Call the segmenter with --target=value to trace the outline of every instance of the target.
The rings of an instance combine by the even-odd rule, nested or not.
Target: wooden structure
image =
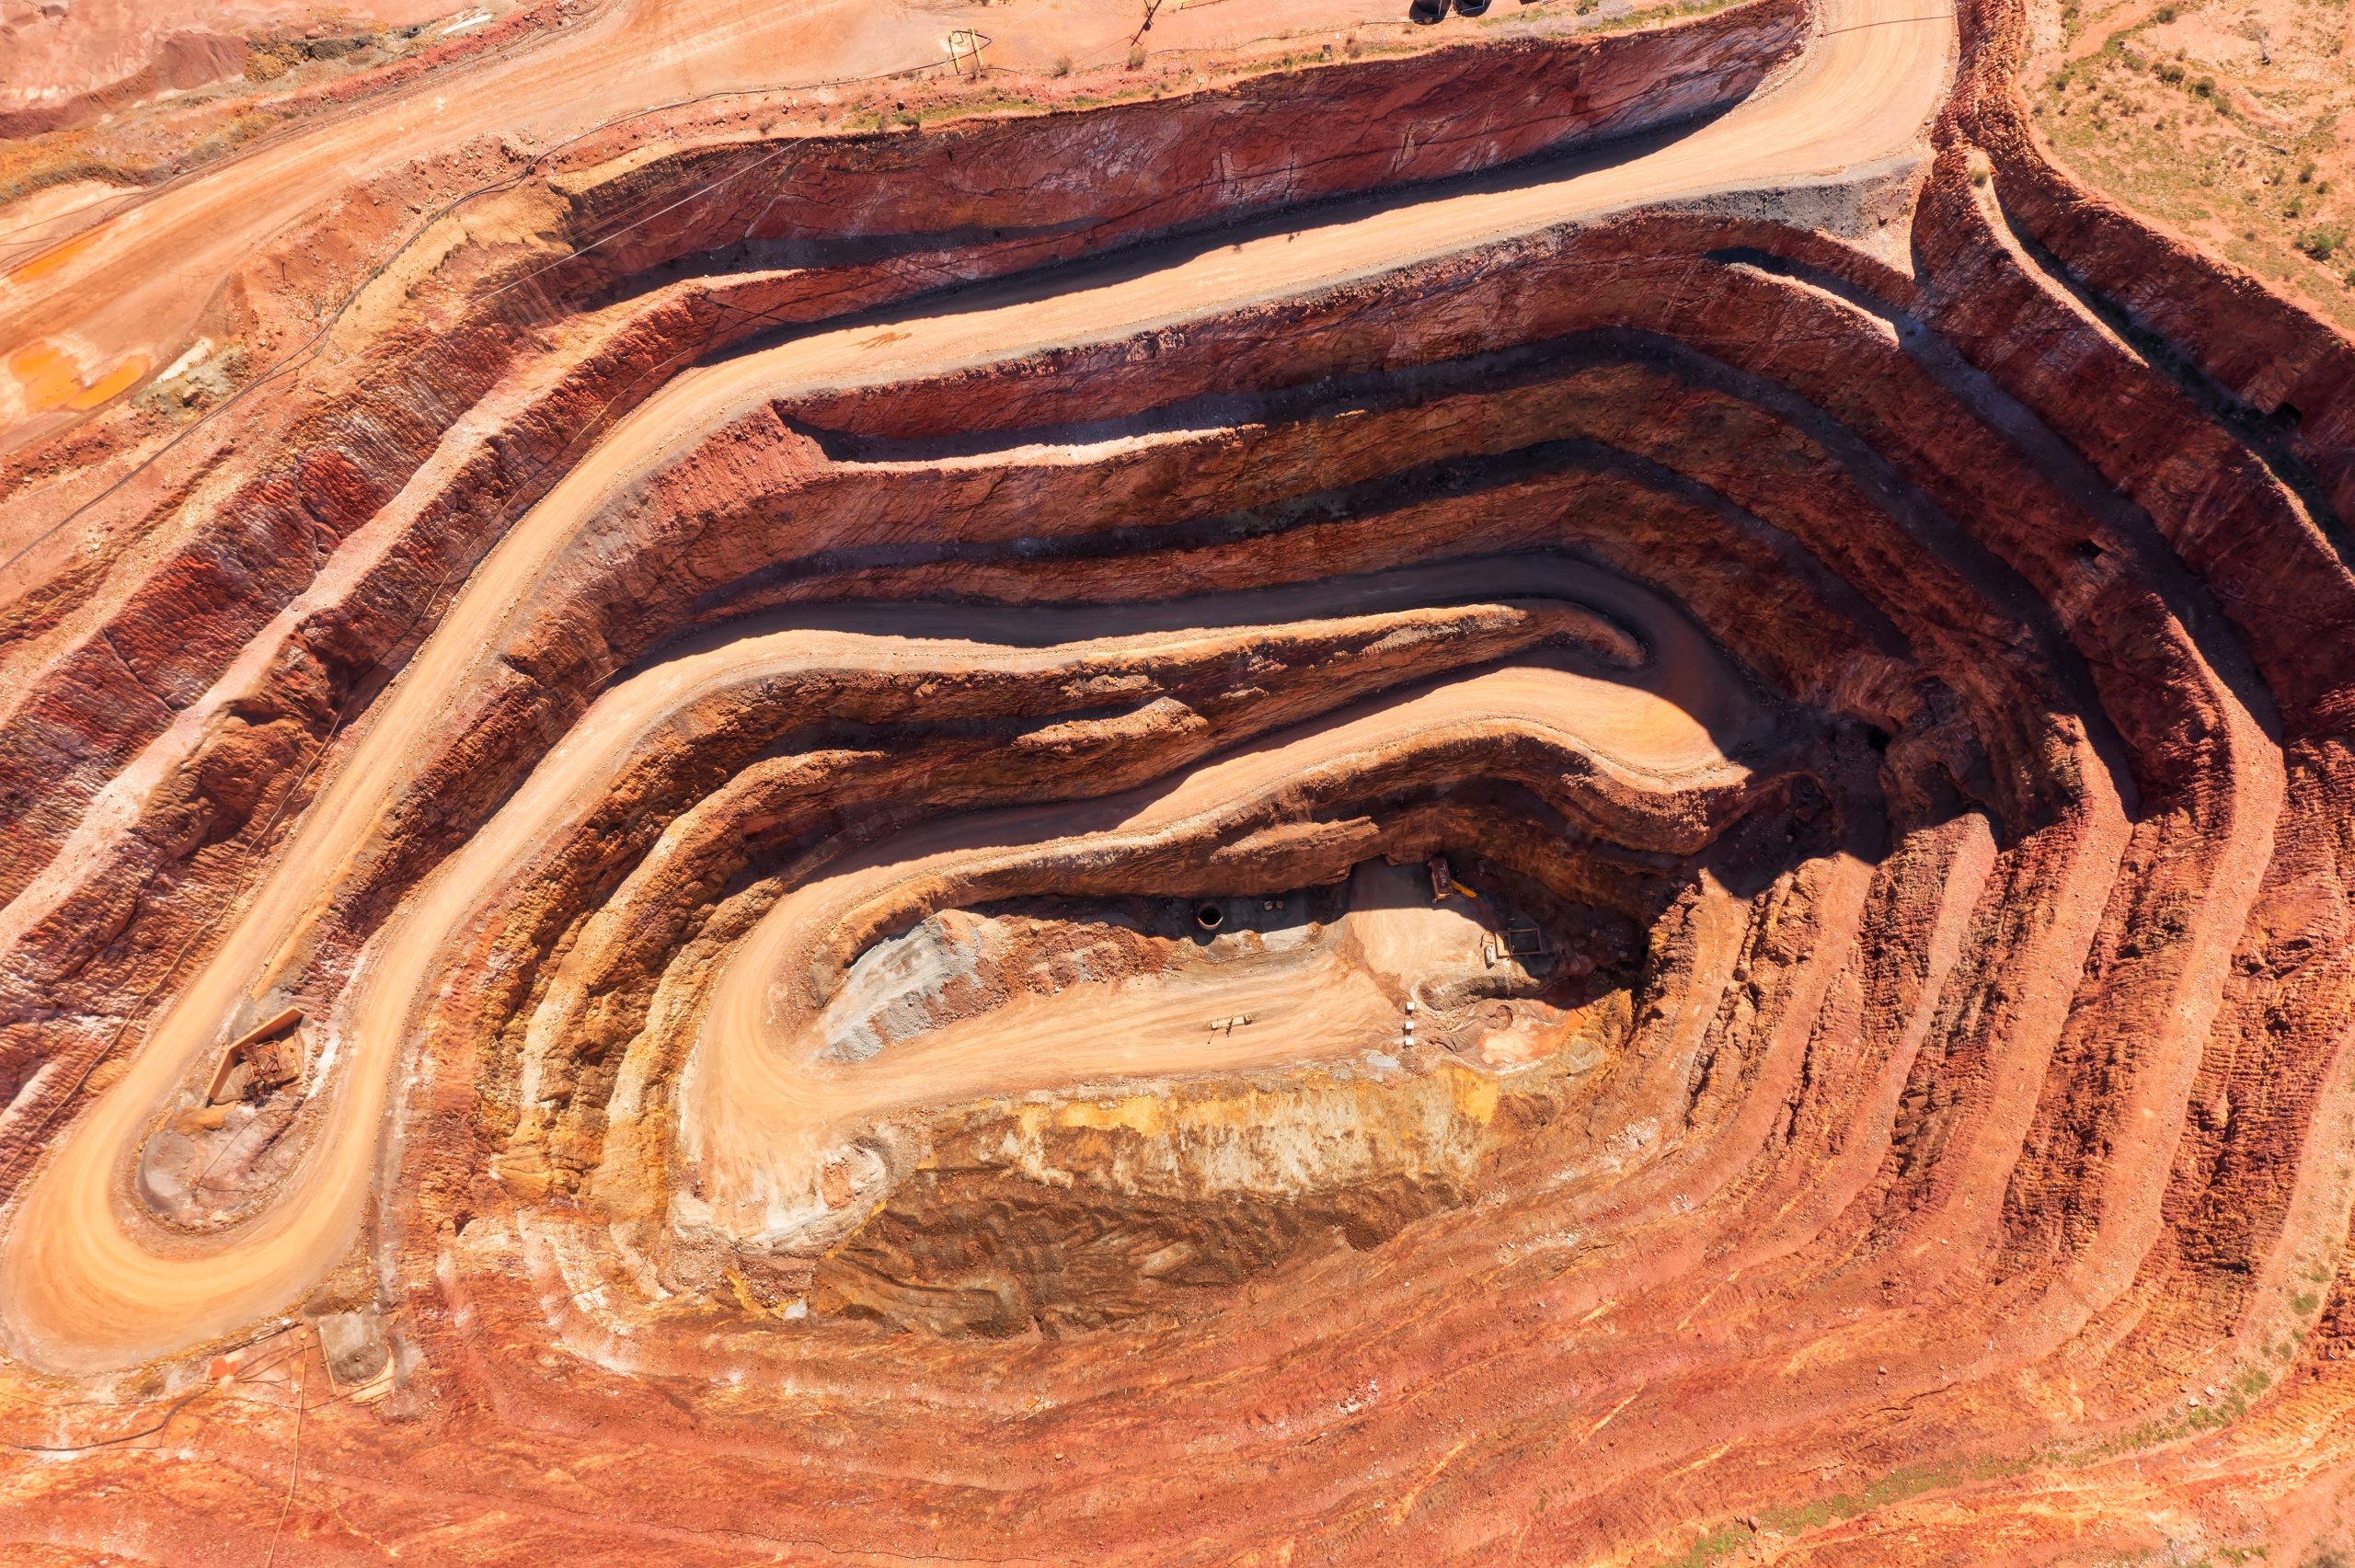
[[[982,52],[993,40],[975,29],[961,29],[951,31],[948,36],[947,46],[952,69],[960,76],[979,77],[985,69]]]
[[[1525,916],[1517,916],[1502,933],[1502,950],[1505,955],[1521,959],[1546,956],[1549,949],[1541,929]]]
[[[301,1080],[308,1056],[299,1026],[304,1017],[301,1009],[289,1006],[232,1041],[224,1051],[205,1095],[209,1104],[222,1104],[243,1097],[254,1085],[274,1088]]]

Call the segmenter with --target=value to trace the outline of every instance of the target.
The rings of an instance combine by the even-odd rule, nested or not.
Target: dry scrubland
[[[134,78],[114,108],[10,142],[23,156],[160,156],[273,105],[297,112],[106,217],[49,186],[0,287],[0,1556],[41,1562],[1505,1564],[2339,1563],[2355,1552],[2355,347],[2339,328],[2333,81],[2289,88],[2328,41],[2280,17],[2038,17],[2013,0],[1543,4],[1419,29],[1342,0],[1166,6],[1132,52],[1135,13],[1062,0],[944,11],[678,0],[511,14],[413,70],[384,41],[297,63],[248,39],[241,74],[161,101]],[[964,21],[993,36],[991,73],[955,79],[934,52]],[[2195,172],[2226,222],[2126,188]]]
[[[2034,6],[2036,45],[2026,76],[2038,132],[2063,165],[2092,187],[2156,219],[2208,251],[2246,268],[2343,329],[2355,327],[2355,37],[2345,0],[2267,0],[2263,3],[2085,4]]]

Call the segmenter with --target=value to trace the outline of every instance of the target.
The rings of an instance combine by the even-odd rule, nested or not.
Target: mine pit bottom
[[[1480,863],[1369,861],[1333,886],[1220,898],[1029,898],[938,913],[869,948],[821,1014],[830,1072],[909,1074],[935,1091],[924,1150],[856,1229],[810,1264],[736,1272],[794,1319],[983,1337],[1066,1332],[1215,1310],[1235,1286],[1308,1257],[1379,1246],[1407,1225],[1470,1200],[1490,1159],[1528,1127],[1548,1120],[1567,1090],[1625,1038],[1642,940],[1629,922],[1603,911],[1564,908]]]
[[[878,1078],[920,1070],[934,1092],[963,1080],[975,1091],[1047,1086],[1022,1082],[1061,1063],[1074,1079],[1211,1072],[1362,1058],[1382,1068],[1438,1049],[1491,1070],[1521,1066],[1547,1055],[1570,1012],[1592,999],[1594,976],[1628,961],[1631,935],[1599,915],[1570,931],[1548,931],[1492,873],[1450,871],[1444,856],[1424,864],[1362,863],[1339,885],[1212,899],[1138,897],[1079,905],[1041,898],[940,912],[871,948],[854,964],[820,1019],[830,1063],[867,1065]]]

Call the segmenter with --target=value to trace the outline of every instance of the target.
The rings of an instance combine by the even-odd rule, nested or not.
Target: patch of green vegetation
[[[189,148],[184,161],[191,165],[208,162],[255,138],[291,117],[289,113],[256,110],[242,114],[197,140]]]
[[[1703,1568],[1742,1548],[1763,1532],[1792,1537],[1852,1519],[1932,1492],[1975,1484],[2023,1472],[2052,1459],[2048,1450],[2037,1449],[2008,1457],[1982,1456],[1903,1467],[1853,1491],[1760,1513],[1756,1524],[1730,1520],[1704,1534],[1681,1554],[1663,1562],[1660,1568]]]
[[[2039,131],[2061,162],[2098,189],[2164,222],[2178,225],[2213,252],[2281,287],[2343,327],[2355,328],[2355,220],[2323,172],[2344,93],[2335,88],[2302,102],[2264,102],[2265,123],[2248,119],[2240,105],[2258,100],[2246,84],[2223,85],[2178,49],[2160,49],[2147,31],[2165,23],[2157,12],[2112,34],[2089,56],[2058,64],[2032,82],[2029,97]],[[2202,13],[2204,0],[2184,0],[2173,7],[2179,18]]]
[[[39,191],[59,186],[87,181],[135,188],[146,184],[149,175],[119,163],[83,156],[64,156],[47,161],[0,180],[0,206]]]
[[[1736,1522],[1729,1522],[1702,1536],[1686,1551],[1675,1558],[1665,1560],[1660,1568],[1702,1568],[1740,1549],[1754,1539],[1755,1532],[1746,1526]]]

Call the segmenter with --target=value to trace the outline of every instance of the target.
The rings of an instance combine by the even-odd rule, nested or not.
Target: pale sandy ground
[[[124,188],[98,180],[76,180],[61,185],[43,188],[0,207],[0,259],[29,253],[79,221],[86,220],[98,203],[110,200],[120,200],[130,194]]]
[[[0,109],[36,106],[80,95],[134,74],[148,66],[167,40],[178,33],[199,32],[235,37],[289,29],[299,32],[332,15],[347,29],[408,26],[468,9],[464,0],[339,0],[330,7],[307,0],[72,0],[64,8],[45,13],[37,0],[0,0],[0,27],[8,30],[0,43]]]
[[[1444,197],[1408,197],[1372,213],[1321,220],[1110,277],[1072,273],[1059,292],[970,300],[939,315],[911,315],[891,333],[869,328],[803,338],[683,377],[614,430],[494,551],[376,710],[350,759],[304,819],[267,886],[163,1019],[121,1081],[61,1143],[29,1186],[0,1250],[0,1309],[16,1346],[44,1365],[89,1370],[125,1365],[191,1345],[284,1309],[352,1242],[371,1180],[389,1096],[388,1070],[448,934],[516,852],[497,822],[433,877],[385,931],[339,1013],[339,1067],[321,1087],[324,1132],[262,1216],[216,1242],[167,1242],[121,1200],[126,1162],[193,1061],[213,1049],[284,965],[301,962],[301,934],[339,867],[369,834],[424,736],[443,724],[444,704],[476,676],[523,594],[600,503],[750,400],[991,360],[1048,342],[1101,340],[1160,322],[1370,273],[1509,234],[1666,195],[1788,183],[1906,152],[1935,105],[1951,62],[1952,22],[1907,0],[1825,0],[1821,29],[1802,66],[1769,94],[1681,138],[1636,155]],[[1545,726],[1607,755],[1643,754],[1672,732],[1628,714],[1598,722],[1589,692],[1566,691],[1557,673],[1517,668],[1456,682],[1447,712],[1404,704],[1285,738],[1301,758],[1414,740],[1472,712],[1499,723]],[[604,732],[585,722],[546,761],[517,801],[550,819],[629,725]],[[1251,761],[1226,758],[1172,784],[1173,790],[1245,789],[1265,784]],[[1682,709],[1688,745],[1709,683],[1700,687],[1654,709]],[[1654,668],[1675,674],[1679,664],[1656,642]]]

